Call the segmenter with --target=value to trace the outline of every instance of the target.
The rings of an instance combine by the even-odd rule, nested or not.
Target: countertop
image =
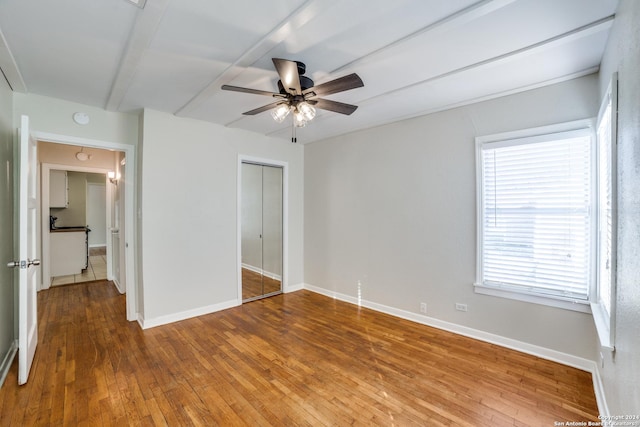
[[[91,230],[86,227],[87,226],[79,226],[75,227],[57,227],[53,229],[49,229],[51,233],[66,232],[87,232]]]

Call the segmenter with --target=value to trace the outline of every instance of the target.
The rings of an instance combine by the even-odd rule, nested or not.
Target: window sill
[[[591,306],[591,310],[593,314],[594,321],[601,347],[611,351],[615,350],[613,336],[611,332],[610,324],[612,320],[607,313],[602,304],[592,303]]]
[[[476,283],[474,286],[475,293],[499,297],[526,302],[549,306],[563,309],[591,314],[592,311],[588,301],[572,300],[565,300],[518,292],[481,285]]]

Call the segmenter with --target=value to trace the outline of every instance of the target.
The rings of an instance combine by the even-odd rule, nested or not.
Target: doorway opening
[[[102,266],[94,265],[105,278],[114,282],[122,294],[125,290],[119,284],[123,281],[113,273],[112,253],[114,249],[112,240],[107,238],[106,230],[111,230],[114,216],[114,200],[117,196],[118,189],[111,185],[106,175],[115,168],[116,159],[122,156],[120,152],[97,149],[91,150],[93,158],[81,165],[70,160],[79,147],[62,144],[51,144],[44,142],[39,142],[41,169],[41,193],[42,289],[47,289],[53,285],[58,285],[85,282],[95,277],[92,270],[90,254],[96,235],[102,231],[102,236],[98,237],[105,255],[104,260],[104,273]],[[90,184],[103,185],[99,194],[102,198],[102,215],[91,220],[100,222],[89,223],[87,206],[88,190]],[[98,257],[93,259],[97,263],[102,260]]]
[[[49,265],[50,286],[56,286],[100,280],[119,280],[112,270],[107,268],[107,260],[117,249],[116,244],[107,244],[107,231],[111,229],[111,225],[113,202],[107,199],[107,189],[109,185],[106,174],[101,172],[77,172],[66,167],[62,169],[49,169],[49,188],[43,186],[42,193],[49,191],[49,210],[43,203],[43,216],[49,215],[49,228],[43,232],[49,234],[49,259],[43,258],[44,265]],[[109,198],[113,197],[114,192],[110,189]],[[46,288],[47,281],[43,278],[43,287]],[[110,158],[114,155],[109,153]]]
[[[135,146],[127,144],[59,135],[34,131],[31,135],[41,144],[47,144],[53,153],[48,157],[40,157],[40,193],[41,207],[40,212],[39,241],[43,262],[39,284],[39,289],[48,289],[51,285],[51,217],[49,195],[51,171],[56,170],[85,174],[99,174],[100,178],[95,184],[103,187],[106,206],[104,228],[105,234],[103,242],[95,242],[91,240],[91,232],[87,233],[86,250],[88,255],[102,247],[106,269],[107,279],[113,281],[120,293],[126,294],[126,316],[129,321],[137,320],[137,284],[135,278],[136,265],[135,260],[135,217],[134,213],[135,165]]]

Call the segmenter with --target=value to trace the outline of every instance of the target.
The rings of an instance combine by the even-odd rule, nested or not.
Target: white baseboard
[[[234,300],[193,309],[158,317],[146,319],[139,315],[138,322],[141,325],[142,329],[147,329],[195,317],[220,311],[240,305],[241,303],[234,299]]]
[[[287,287],[283,289],[283,293],[289,293],[294,292],[305,289],[305,285],[304,283],[300,283],[298,284],[285,286]]]
[[[262,269],[258,267],[253,266],[242,262],[241,267],[244,269],[260,274],[262,274]]]
[[[106,248],[106,243],[95,243],[93,244],[89,244],[88,246],[90,249],[95,248]]]
[[[281,281],[281,275],[266,271],[258,267],[252,266],[248,264],[244,263],[241,264],[241,265],[243,269],[246,269],[267,277],[271,279]]]
[[[599,366],[596,362],[593,362],[593,371],[591,371],[592,375],[595,395],[600,415],[604,417],[609,417],[610,413],[607,402],[606,397]]]
[[[305,283],[302,287],[307,290],[346,302],[364,307],[400,318],[451,332],[471,338],[501,346],[579,369],[591,373],[599,411],[602,416],[609,414],[602,382],[599,370],[595,361],[505,337],[415,313],[391,307],[332,291]]]
[[[15,356],[18,350],[18,344],[17,340],[14,340],[11,345],[4,357],[0,366],[0,388],[3,384],[9,371]]]
[[[142,328],[140,329],[145,329],[144,326],[144,320],[143,316],[139,313],[137,313],[137,318],[136,320],[139,325]]]
[[[114,284],[120,294],[124,294],[125,292],[124,288],[123,290],[119,282],[116,277],[113,277],[111,280]]]

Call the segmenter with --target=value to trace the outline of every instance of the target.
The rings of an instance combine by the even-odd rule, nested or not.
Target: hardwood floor
[[[267,277],[242,267],[242,298],[245,300],[259,296],[268,294],[273,292],[277,292],[281,290],[281,281]]]
[[[395,426],[428,425],[496,426],[527,425],[553,426],[555,421],[597,421],[597,412],[590,374],[531,356],[364,309],[306,291],[272,297],[213,314],[146,330],[125,320],[125,300],[109,282],[58,287],[39,293],[39,344],[28,385],[18,387],[15,361],[0,393],[0,426],[63,425],[220,425],[225,426],[298,425],[309,426],[376,425]]]

